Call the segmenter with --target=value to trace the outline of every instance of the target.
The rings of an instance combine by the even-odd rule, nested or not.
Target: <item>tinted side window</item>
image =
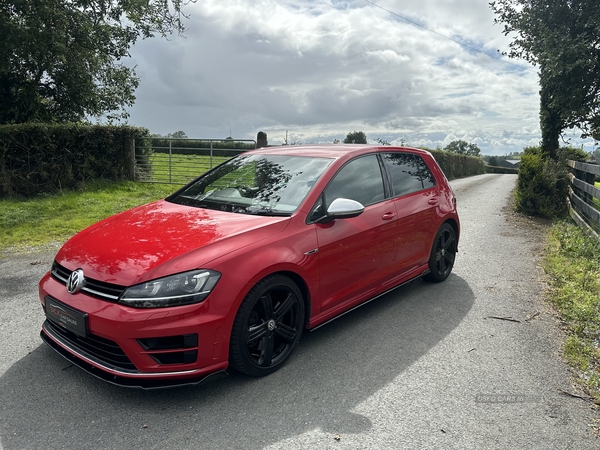
[[[392,183],[394,192],[394,196],[399,196],[429,188],[435,186],[435,179],[426,164],[420,156],[406,153],[385,153],[381,155],[392,178]]]
[[[384,199],[384,189],[381,171],[378,160],[376,155],[368,155],[351,161],[347,164],[338,172],[325,190],[326,210],[336,198],[345,198],[357,201],[364,205],[368,205]]]

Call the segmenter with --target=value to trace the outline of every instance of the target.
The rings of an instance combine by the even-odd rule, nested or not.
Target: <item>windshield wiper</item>
[[[270,209],[266,209],[264,208],[260,209],[246,208],[246,213],[251,215],[268,216],[278,216],[282,217],[291,216],[291,213],[285,212],[274,211]]]

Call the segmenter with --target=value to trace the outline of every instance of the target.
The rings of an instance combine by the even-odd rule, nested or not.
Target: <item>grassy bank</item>
[[[567,360],[576,370],[583,385],[599,404],[600,402],[600,244],[588,236],[572,222],[566,221],[553,225],[549,235],[544,267],[550,278],[550,286],[549,297],[558,309],[562,318],[567,334],[567,338],[564,347],[564,354]]]
[[[0,254],[25,252],[57,247],[77,232],[101,219],[141,204],[165,197],[176,190],[180,186],[126,182],[118,183],[108,182],[88,183],[86,190],[65,192],[58,194],[42,196],[27,200],[0,199]]]

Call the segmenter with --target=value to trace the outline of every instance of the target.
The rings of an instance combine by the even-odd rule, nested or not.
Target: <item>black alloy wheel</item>
[[[444,281],[450,274],[453,268],[454,263],[457,251],[457,243],[456,234],[453,227],[449,223],[444,223],[437,232],[430,255],[429,264],[430,272],[424,277],[428,280],[438,282]]]
[[[250,290],[240,307],[234,321],[230,346],[229,364],[233,369],[250,376],[262,376],[272,373],[281,367],[290,356],[301,335],[304,322],[304,304],[302,295],[294,282],[284,275],[272,275],[262,280]]]

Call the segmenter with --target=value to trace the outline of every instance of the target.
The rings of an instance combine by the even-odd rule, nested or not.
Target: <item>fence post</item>
[[[256,148],[268,147],[268,143],[267,134],[264,132],[260,131],[257,135]]]
[[[129,172],[130,179],[133,181],[136,181],[135,176],[136,159],[135,158],[135,137],[132,137],[131,142],[131,154]]]
[[[169,182],[171,185],[172,181],[172,140],[169,140]]]

